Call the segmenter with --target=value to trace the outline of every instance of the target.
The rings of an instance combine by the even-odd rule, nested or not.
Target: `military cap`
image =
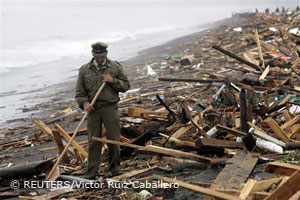
[[[94,57],[100,57],[104,56],[107,51],[107,49],[108,45],[102,42],[98,42],[94,43],[91,45],[92,49],[92,53]]]

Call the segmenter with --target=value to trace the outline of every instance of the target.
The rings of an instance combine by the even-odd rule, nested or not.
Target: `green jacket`
[[[107,58],[105,65],[100,65],[98,70],[93,63],[94,58],[88,63],[84,65],[80,68],[77,82],[76,87],[76,91],[75,98],[79,106],[82,110],[84,108],[84,104],[90,103],[96,94],[102,83],[104,74],[108,74],[114,79],[114,83],[109,83],[105,86],[96,102],[95,101],[94,107],[101,107],[115,103],[116,103],[120,100],[119,96],[119,92],[126,92],[130,87],[130,85],[127,76],[124,71],[122,66],[118,63],[111,60]]]

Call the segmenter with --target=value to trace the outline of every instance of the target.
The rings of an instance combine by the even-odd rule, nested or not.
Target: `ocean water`
[[[87,62],[91,57],[90,44],[97,41],[102,41],[109,44],[109,57],[113,59],[124,60],[136,55],[141,50],[161,44],[178,37],[200,31],[209,23],[229,17],[235,12],[253,12],[257,8],[260,12],[267,8],[273,10],[277,7],[294,9],[300,4],[300,0],[250,0],[246,1],[236,0],[221,1],[213,0],[133,0],[96,0],[92,1],[76,0],[37,0],[33,1],[23,0],[1,0],[1,25],[0,84],[0,126],[7,120],[20,117],[26,117],[29,113],[23,113],[22,108],[30,106],[47,99],[31,98],[37,94],[47,93],[49,86],[68,81],[74,80],[81,65]]]

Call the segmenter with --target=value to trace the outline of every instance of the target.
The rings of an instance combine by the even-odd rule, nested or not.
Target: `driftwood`
[[[221,52],[233,58],[234,58],[239,61],[257,70],[260,70],[260,67],[254,64],[249,62],[249,61],[244,60],[244,59],[239,57],[232,53],[216,45],[213,45],[212,48],[213,48],[220,51]]]
[[[208,83],[223,82],[223,80],[213,79],[212,80],[208,79],[195,79],[179,78],[164,78],[160,77],[159,80],[160,81],[176,82],[193,82],[204,83]]]

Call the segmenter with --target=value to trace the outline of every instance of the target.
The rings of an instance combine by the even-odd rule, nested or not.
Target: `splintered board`
[[[266,198],[263,200],[287,200],[295,194],[300,190],[300,186],[299,182],[300,178],[300,170],[297,170],[291,175],[289,179],[282,184],[280,185]]]
[[[265,167],[264,171],[269,173],[273,173],[279,175],[283,175],[288,176],[292,175],[295,171],[299,170],[300,172],[300,166],[286,163],[273,162],[271,163],[267,163],[269,164]]]
[[[240,184],[245,182],[252,171],[256,164],[258,159],[258,155],[256,154],[251,153],[247,153],[243,151],[238,151],[232,159],[228,161],[226,165],[214,181],[212,185],[211,186],[212,189],[218,189],[222,190],[227,189],[236,189]]]

